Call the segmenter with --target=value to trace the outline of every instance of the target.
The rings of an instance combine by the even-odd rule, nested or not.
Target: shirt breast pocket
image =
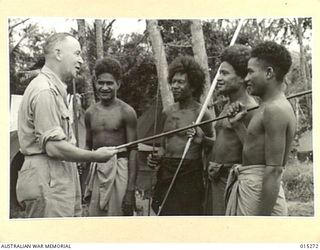
[[[71,141],[73,137],[71,116],[69,110],[65,109],[62,109],[61,112],[61,122],[62,128],[67,138],[67,141]]]

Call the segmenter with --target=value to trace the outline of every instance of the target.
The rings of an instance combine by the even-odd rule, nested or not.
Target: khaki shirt
[[[45,146],[48,141],[54,141],[65,140],[70,143],[75,144],[75,138],[72,131],[70,116],[67,103],[67,97],[66,84],[63,83],[55,73],[51,71],[48,67],[44,66],[37,77],[33,80],[31,82],[25,91],[18,113],[18,135],[21,151],[25,155],[46,154]]]

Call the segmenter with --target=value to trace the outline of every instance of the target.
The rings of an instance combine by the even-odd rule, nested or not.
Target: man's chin
[[[173,95],[174,102],[178,102],[180,100],[180,96],[176,95]]]
[[[253,89],[248,89],[248,93],[251,95],[256,96],[260,96],[259,91],[257,91]]]
[[[112,99],[112,97],[110,96],[99,96],[100,101],[101,100],[108,101]]]
[[[224,96],[228,94],[228,91],[225,89],[218,89],[218,93],[217,91],[218,95],[220,95]]]

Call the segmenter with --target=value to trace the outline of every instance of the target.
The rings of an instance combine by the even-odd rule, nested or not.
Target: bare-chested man
[[[228,113],[234,117],[229,120],[237,127],[238,134],[244,137],[243,160],[242,166],[235,166],[229,176],[227,191],[228,201],[226,215],[287,215],[287,208],[281,181],[283,170],[287,160],[291,145],[295,132],[295,126],[296,122],[293,110],[282,91],[281,87],[284,77],[287,73],[291,65],[291,58],[290,54],[284,46],[279,45],[274,42],[263,42],[255,47],[252,51],[250,59],[248,63],[248,74],[246,78],[248,85],[252,87],[252,94],[260,97],[262,101],[260,107],[252,118],[246,130],[242,123],[242,119],[246,112],[241,103],[232,103]]]
[[[211,188],[212,208],[209,214],[216,215],[225,215],[225,203],[224,194],[229,172],[232,165],[242,163],[242,154],[243,142],[227,120],[220,120],[215,126],[217,135],[212,152],[212,162],[209,163],[208,169],[209,173],[208,174],[211,181]],[[220,57],[222,62],[217,83],[217,89],[219,93],[229,98],[229,103],[239,101],[249,108],[257,105],[257,104],[253,97],[248,94],[246,84],[244,79],[247,74],[247,64],[250,57],[250,50],[247,46],[241,45],[235,45],[225,49]],[[250,112],[244,119],[244,124],[247,126],[254,112]],[[221,115],[225,115],[228,105],[227,103],[222,112]]]
[[[104,146],[115,146],[136,140],[137,136],[136,128],[137,124],[137,119],[136,114],[133,108],[121,100],[117,98],[117,91],[120,87],[121,69],[119,62],[111,58],[104,58],[96,62],[95,69],[95,89],[100,101],[92,106],[87,110],[85,115],[86,133],[86,146],[90,149],[95,149]],[[89,207],[89,216],[109,216],[132,215],[135,204],[136,157],[137,153],[136,148],[131,150],[119,153],[113,158],[106,163],[91,163],[87,181],[86,196],[91,196]]]
[[[204,212],[202,206],[204,196],[202,156],[203,147],[206,141],[205,136],[212,137],[213,132],[210,124],[196,128],[198,129],[180,132],[163,138],[160,152],[161,158],[159,171],[157,177],[157,182],[154,195],[152,207],[157,212],[162,202],[181,159],[188,138],[191,134],[195,135],[176,180],[166,202],[162,208],[160,215],[200,215]],[[197,100],[201,94],[205,79],[204,72],[191,56],[182,56],[175,59],[169,67],[169,75],[168,80],[176,103],[164,111],[164,131],[168,131],[189,125],[197,119],[201,109],[201,105]],[[206,112],[202,120],[210,119],[210,114]],[[149,167],[155,162],[149,161]]]

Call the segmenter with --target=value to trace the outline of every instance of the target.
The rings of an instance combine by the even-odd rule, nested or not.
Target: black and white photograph
[[[7,19],[10,80],[10,198],[9,219],[135,216],[255,216],[314,217],[314,175],[312,137],[312,84],[313,38],[312,17],[177,19],[32,17],[11,17]]]

